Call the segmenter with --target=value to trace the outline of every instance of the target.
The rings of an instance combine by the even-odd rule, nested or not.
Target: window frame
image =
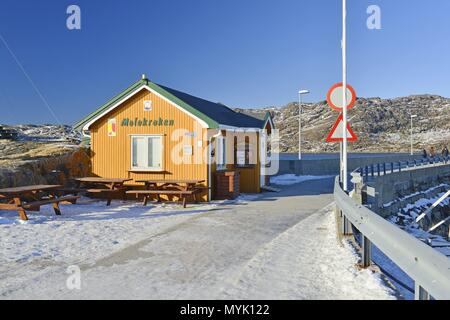
[[[160,172],[164,171],[165,166],[164,145],[164,139],[165,135],[163,134],[130,134],[130,171],[135,172]],[[147,143],[146,143],[148,149],[148,146],[148,138],[152,138],[150,137],[157,137],[161,139],[161,166],[159,167],[134,167],[133,164],[133,139],[136,138],[147,138]],[[148,155],[148,150],[147,148],[147,153]]]
[[[250,143],[250,136],[248,135],[244,135],[244,142],[239,144],[238,142],[237,147],[235,150],[236,154],[235,167],[238,168],[254,168],[256,164],[251,164],[250,161],[250,153],[251,149],[254,153],[255,151],[255,147],[254,145]],[[245,162],[244,164],[238,164],[237,161],[237,151],[244,152]]]

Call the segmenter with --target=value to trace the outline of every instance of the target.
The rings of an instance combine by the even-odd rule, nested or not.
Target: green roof
[[[186,93],[157,84],[147,79],[143,79],[138,81],[114,97],[96,110],[74,125],[75,129],[80,130],[88,123],[106,111],[112,106],[122,100],[133,92],[142,87],[147,86],[170,101],[174,103],[202,120],[207,124],[209,128],[219,128],[220,125],[232,126],[236,127],[263,128],[270,114],[267,115],[265,120],[258,119],[246,114],[237,112],[220,103],[216,103],[190,95]]]

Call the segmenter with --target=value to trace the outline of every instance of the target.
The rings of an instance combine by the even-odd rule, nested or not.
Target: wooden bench
[[[61,185],[31,185],[27,186],[23,186],[0,189],[0,210],[17,210],[21,220],[28,220],[25,210],[34,211],[38,211],[42,205],[52,204],[55,212],[59,216],[61,213],[58,204],[62,202],[75,203],[79,197],[75,195],[73,196],[60,196],[60,192],[57,190],[61,188]]]
[[[118,194],[123,195],[123,200],[126,200],[126,194],[125,192],[128,188],[124,184],[125,182],[133,180],[132,179],[114,178],[88,177],[78,178],[74,179],[76,183],[76,188],[80,188],[84,187],[84,191],[88,193],[106,194],[107,202],[107,206],[110,206],[114,194]]]
[[[5,210],[16,210],[19,214],[20,219],[25,221],[29,219],[27,216],[26,211],[39,211],[41,206],[49,204],[52,204],[56,215],[62,215],[59,207],[59,203],[63,202],[74,203],[80,196],[65,196],[63,197],[44,199],[40,200],[31,202],[21,202],[19,198],[14,199],[14,203],[0,204],[0,209]]]
[[[125,192],[127,189],[127,187],[118,187],[120,188],[111,189],[97,188],[93,188],[85,189],[85,193],[86,191],[88,193],[107,194],[107,206],[111,206],[110,205],[112,201],[112,198],[114,194],[122,194],[123,196],[123,200],[126,200],[126,196]]]
[[[86,189],[80,188],[59,188],[57,191],[58,194],[69,195],[77,195],[86,191]]]
[[[37,201],[32,202],[24,203],[20,206],[23,210],[24,209],[32,211],[39,211],[41,206],[43,205],[52,204],[56,215],[61,215],[61,212],[59,207],[59,203],[64,202],[68,202],[73,204],[76,200],[80,198],[79,196],[64,196],[62,197],[45,199]]]
[[[162,189],[164,190],[132,190],[126,191],[126,194],[135,194],[137,198],[137,196],[142,195],[144,196],[143,205],[146,206],[148,201],[148,198],[153,195],[156,195],[158,203],[159,202],[161,202],[161,195],[174,195],[179,197],[182,201],[183,208],[186,208],[186,203],[187,197],[192,196],[193,196],[195,202],[197,202],[196,196],[197,190],[185,190],[187,191],[179,190],[166,190]]]

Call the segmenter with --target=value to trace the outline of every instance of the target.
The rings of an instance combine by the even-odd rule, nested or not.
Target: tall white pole
[[[411,123],[411,132],[410,136],[411,148],[411,157],[413,154],[413,116],[410,117]]]
[[[343,17],[342,24],[343,29],[342,40],[342,57],[343,89],[343,133],[342,156],[342,182],[344,191],[348,191],[347,180],[347,79],[346,50],[346,13],[347,15],[346,6],[346,0],[343,0],[342,4],[342,13]]]
[[[301,136],[302,128],[302,95],[299,91],[298,97],[299,95],[298,101],[299,99],[299,156],[299,160],[302,160],[301,146],[302,142],[302,134]]]

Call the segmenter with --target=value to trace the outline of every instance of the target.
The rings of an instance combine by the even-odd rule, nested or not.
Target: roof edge
[[[141,79],[130,86],[109,100],[98,108],[76,123],[73,126],[75,130],[81,130],[83,126],[102,112],[104,111],[110,106],[124,98],[124,97],[137,89],[141,86],[145,84],[145,80]]]
[[[203,113],[194,107],[190,105],[185,102],[164,89],[155,83],[147,79],[147,85],[152,89],[172,102],[177,105],[184,109],[190,113],[196,116],[202,120],[207,124],[209,128],[219,128],[219,123],[213,119]]]
[[[273,123],[273,118],[272,114],[268,111],[267,110],[265,116],[264,120],[263,129],[264,129],[268,121],[271,125],[272,129],[276,129],[275,126],[274,121]]]
[[[95,110],[79,121],[74,124],[73,127],[76,130],[82,130],[83,127],[92,120],[99,115],[104,112],[110,107],[141,87],[145,87],[146,86],[155,91],[173,103],[202,120],[207,124],[209,128],[219,128],[219,123],[198,110],[194,107],[181,100],[159,86],[153,82],[147,79],[141,79],[136,82],[112,98],[107,102]]]

